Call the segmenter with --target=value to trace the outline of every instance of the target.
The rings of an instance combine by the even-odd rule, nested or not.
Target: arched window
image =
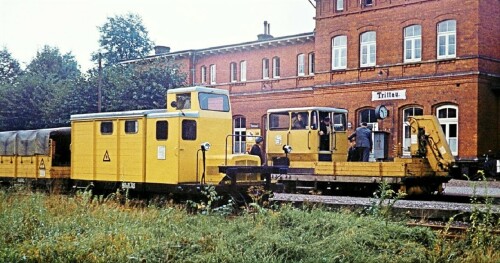
[[[444,105],[437,108],[437,116],[445,135],[453,155],[456,156],[458,155],[458,107],[453,105]]]
[[[332,41],[332,68],[333,70],[342,69],[346,69],[347,61],[347,36],[343,35],[342,36],[338,36],[333,38]]]
[[[362,34],[361,33],[360,57],[360,63],[361,67],[368,67],[375,66],[376,64],[376,32],[374,31],[369,31]]]
[[[437,36],[438,37],[437,44],[438,53],[437,57],[438,59],[445,58],[452,58],[456,57],[456,20],[447,20],[438,24],[437,29],[438,33]]]
[[[403,155],[408,156],[410,155],[411,137],[410,125],[409,125],[408,121],[408,117],[415,116],[419,116],[423,115],[423,109],[420,107],[410,107],[403,110],[403,125],[402,123],[403,131]]]
[[[230,82],[236,82],[237,80],[237,64],[235,62],[231,62],[230,65]]]
[[[262,61],[262,78],[265,79],[269,79],[269,60],[268,58],[264,58]]]
[[[244,153],[246,150],[246,118],[241,116],[238,116],[233,119],[234,134],[236,135],[233,140],[233,152],[236,153]]]
[[[299,54],[297,57],[297,76],[304,76],[305,74],[305,55],[303,54]]]
[[[413,25],[405,28],[404,31],[404,45],[405,51],[404,58],[404,62],[416,62],[421,60],[421,52],[422,48],[421,43],[421,25]]]
[[[202,66],[201,69],[201,77],[200,82],[202,83],[206,83],[207,81],[207,70],[206,66]]]
[[[273,57],[273,78],[279,78],[280,76],[280,58],[278,57]]]

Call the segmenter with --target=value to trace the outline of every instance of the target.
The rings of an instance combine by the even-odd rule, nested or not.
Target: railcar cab
[[[268,126],[267,133],[267,151],[269,160],[277,161],[285,155],[283,148],[286,145],[291,146],[292,151],[286,155],[295,166],[301,166],[304,168],[313,168],[313,163],[317,162],[346,161],[348,148],[347,139],[347,110],[343,109],[323,107],[304,107],[300,108],[270,109],[267,113]]]

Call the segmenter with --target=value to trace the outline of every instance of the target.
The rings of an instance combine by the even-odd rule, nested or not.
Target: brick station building
[[[312,32],[274,38],[270,33],[270,25],[265,22],[263,34],[258,35],[258,40],[203,49],[166,52],[159,46],[156,54],[145,59],[163,59],[180,63],[188,78],[189,85],[201,85],[230,90],[233,108],[235,132],[244,133],[250,130],[260,130],[263,134],[266,111],[271,108],[313,106],[345,108],[349,111],[350,133],[362,122],[368,122],[374,130],[387,131],[389,135],[389,150],[396,146],[406,155],[410,140],[406,118],[413,115],[432,114],[438,116],[456,159],[471,160],[489,152],[500,152],[500,2],[496,0],[315,0],[316,26]],[[382,120],[375,117],[375,107],[385,105],[389,111],[388,117]]]

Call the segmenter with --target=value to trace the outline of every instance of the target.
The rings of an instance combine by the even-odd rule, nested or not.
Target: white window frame
[[[247,80],[246,78],[247,76],[247,65],[246,61],[241,61],[240,64],[240,81],[243,82]]]
[[[297,57],[297,75],[300,76],[304,76],[305,74],[305,55],[303,54],[298,54]]]
[[[216,84],[216,66],[217,65],[214,64],[210,65],[210,84]]]
[[[456,40],[456,20],[446,20],[438,23],[437,28],[438,33],[437,34],[437,59],[453,58],[457,57],[456,56],[456,49],[457,45]],[[440,47],[443,47],[443,53],[441,53]]]
[[[280,78],[280,58],[278,57],[273,57],[273,78]]]
[[[265,79],[269,79],[269,60],[268,58],[264,58],[263,60],[262,58],[262,78]]]
[[[206,66],[202,66],[201,69],[201,73],[200,71],[201,77],[201,83],[206,83],[207,81],[207,70]]]
[[[235,83],[233,82],[237,82],[237,64],[235,62],[231,62],[230,65],[230,82]]]
[[[344,0],[336,0],[336,11],[343,11],[344,9]]]
[[[360,37],[361,41],[360,42],[360,66],[363,67],[371,67],[376,65],[376,32],[374,31],[368,31],[363,33],[362,33]]]
[[[335,70],[342,69],[346,69],[347,67],[347,36],[345,35],[339,35],[341,36],[337,36],[332,39],[332,69]]]
[[[458,133],[459,135],[458,115],[459,111],[457,106],[453,105],[444,105],[436,108],[436,115],[445,135],[447,141],[450,147],[453,156],[458,156],[458,146],[459,140]],[[456,129],[456,137],[450,137],[450,128],[454,126]],[[442,109],[446,111],[446,117],[442,118],[439,118],[439,113]],[[449,110],[454,110],[456,114],[455,117],[449,117]]]
[[[311,77],[312,76],[314,75],[315,67],[315,54],[316,53],[312,52],[308,54],[308,73]]]
[[[421,29],[421,25],[412,25],[404,28],[404,62],[416,62],[421,61],[422,47]]]

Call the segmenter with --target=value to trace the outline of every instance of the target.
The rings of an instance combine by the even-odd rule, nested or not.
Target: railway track
[[[391,206],[391,212],[395,215],[399,215],[408,217],[428,220],[447,221],[450,217],[454,217],[460,221],[466,221],[473,211],[488,212],[495,216],[500,216],[500,205],[496,204],[473,204],[460,202],[425,200],[404,200],[386,200],[379,205],[386,206]],[[293,194],[275,193],[270,201],[276,203],[291,203],[296,206],[302,206],[308,204],[320,205],[337,209],[367,210],[371,207],[378,205],[379,199],[374,198],[362,197],[336,196],[328,196]],[[456,199],[463,201],[465,199]]]

